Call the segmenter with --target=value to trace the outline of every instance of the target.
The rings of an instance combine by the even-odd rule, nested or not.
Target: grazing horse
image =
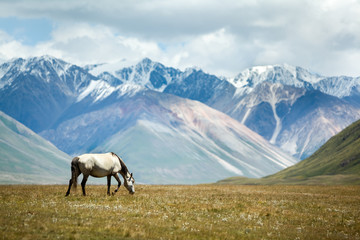
[[[110,195],[111,175],[116,179],[118,183],[118,188],[112,193],[115,194],[121,185],[121,182],[119,178],[118,173],[120,173],[124,179],[124,184],[130,194],[135,194],[134,183],[135,181],[132,174],[128,170],[123,160],[114,153],[110,152],[111,153],[99,154],[84,154],[74,158],[71,163],[71,170],[72,176],[69,182],[69,186],[65,196],[69,196],[72,184],[76,189],[77,183],[77,179],[80,174],[83,174],[83,179],[81,183],[83,194],[86,197],[85,186],[86,182],[89,176],[98,177],[98,178],[107,176],[107,194]]]

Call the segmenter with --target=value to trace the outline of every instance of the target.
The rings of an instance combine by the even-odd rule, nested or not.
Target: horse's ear
[[[133,177],[133,173],[131,173],[131,177]]]

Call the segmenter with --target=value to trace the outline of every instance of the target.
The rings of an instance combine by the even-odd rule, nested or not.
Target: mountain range
[[[183,72],[152,61],[148,59],[144,59],[138,64],[115,71],[104,73],[124,83],[139,84],[153,90],[199,101],[226,114],[239,121],[275,145],[294,156],[301,159],[308,157],[331,137],[353,122],[360,118],[360,77],[355,78],[342,76],[338,77],[325,77],[302,68],[284,64],[280,65],[255,67],[244,70],[233,78],[221,78],[204,72],[200,69],[190,68]],[[95,66],[90,72],[102,76]],[[101,71],[105,70],[106,66],[101,66]]]
[[[15,59],[0,65],[0,110],[22,123],[51,142],[61,150],[71,155],[87,152],[98,152],[113,151],[121,155],[139,175],[138,180],[148,183],[196,183],[213,181],[235,175],[241,175],[249,177],[259,177],[271,174],[294,164],[298,161],[283,152],[287,152],[298,158],[303,158],[314,152],[328,139],[356,120],[360,118],[359,94],[360,78],[340,77],[325,78],[297,67],[280,65],[247,69],[232,79],[221,78],[204,72],[200,69],[192,68],[182,71],[145,59],[135,65],[107,71],[106,64],[80,67],[49,56],[24,59]]]
[[[94,90],[94,86],[90,85],[89,95],[81,96],[76,103],[63,114],[63,118],[51,129],[41,132],[41,135],[48,139],[64,151],[72,153],[113,151],[121,154],[131,165],[141,182],[162,183],[194,183],[211,182],[224,176],[242,175],[257,177],[276,172],[295,163],[295,159],[275,148],[260,136],[226,115],[199,102],[182,98],[169,94],[164,94],[134,85],[127,86],[123,85],[106,94],[100,90]],[[103,88],[101,83],[99,88],[110,90],[110,86]]]

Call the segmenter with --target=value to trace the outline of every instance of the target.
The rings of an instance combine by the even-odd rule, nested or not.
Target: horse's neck
[[[111,154],[117,158],[119,162],[121,167],[120,173],[125,179],[125,177],[129,178],[130,176],[130,174],[125,164],[121,158],[117,155],[115,153],[111,152]]]
[[[119,159],[118,157],[121,166],[121,170],[120,172],[123,176],[124,177],[131,177],[129,176],[130,174],[125,164],[120,157]]]
[[[124,179],[126,178],[130,178],[130,174],[127,170],[127,172],[123,172],[123,168],[120,172],[120,173]]]

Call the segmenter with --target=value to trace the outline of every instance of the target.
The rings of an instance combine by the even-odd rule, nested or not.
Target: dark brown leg
[[[110,191],[111,181],[111,175],[108,175],[107,178],[107,188],[108,186],[107,191],[107,195],[110,195]]]
[[[69,186],[65,196],[68,196],[70,194],[70,190],[73,182],[71,178],[69,181]]]
[[[88,177],[88,175],[84,175],[83,178],[82,182],[81,183],[83,194],[83,196],[86,196],[85,187]]]
[[[121,179],[120,181],[119,177],[117,173],[113,175],[116,180],[117,180],[118,184],[117,189],[116,188],[114,192],[113,195],[117,192],[121,185]]]

